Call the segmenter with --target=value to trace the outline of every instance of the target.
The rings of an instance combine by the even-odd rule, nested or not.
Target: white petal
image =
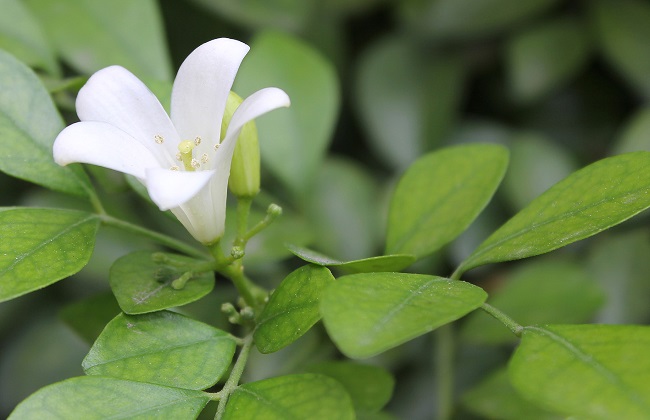
[[[171,104],[171,118],[182,140],[190,140],[200,136],[202,140],[201,144],[195,150],[195,155],[199,156],[210,151],[211,147],[219,141],[221,123],[228,95],[240,64],[249,49],[247,45],[238,41],[225,38],[220,38],[201,45],[188,56],[181,66],[174,83]]]
[[[163,107],[155,96],[140,80],[127,70],[119,66],[111,66],[95,73],[79,92],[76,102],[76,107],[79,118],[83,121],[101,121],[111,124],[124,131],[136,139],[151,151],[159,160],[161,165],[170,166],[174,164],[174,159],[179,141],[179,137]],[[163,144],[157,144],[155,136],[161,136],[164,140]]]
[[[53,147],[54,160],[61,165],[65,165],[75,162],[92,164],[108,168],[132,175],[140,179],[145,179],[145,169],[158,167],[159,163],[149,150],[128,134],[104,122],[79,122],[71,125],[64,129],[56,138]]]
[[[164,211],[184,204],[202,190],[210,180],[215,172],[210,170],[189,172],[180,170],[176,171],[160,168],[146,169],[145,185],[146,184],[150,198]],[[209,212],[207,208],[205,212],[205,217],[209,217]]]
[[[240,105],[235,112],[228,127],[226,136],[224,142],[236,132],[239,132],[246,123],[266,113],[278,108],[290,106],[290,100],[288,96],[283,90],[273,87],[269,87],[258,91],[246,98]]]

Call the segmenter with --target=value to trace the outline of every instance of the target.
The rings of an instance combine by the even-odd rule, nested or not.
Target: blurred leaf
[[[650,283],[647,278],[650,271],[650,239],[646,229],[640,229],[631,232],[614,236],[606,236],[594,244],[590,251],[586,264],[587,269],[595,281],[606,291],[607,301],[597,317],[598,322],[610,324],[620,324],[647,323],[650,318]]]
[[[320,420],[328,420],[332,419],[343,420],[355,418],[353,407],[350,398],[343,387],[335,380],[327,376],[315,374],[300,374],[294,375],[282,376],[241,385],[232,393],[227,405],[223,420],[248,419],[257,418],[267,420],[301,419]]]
[[[622,131],[618,137],[611,153],[613,155],[637,151],[650,151],[650,108],[645,107],[639,110],[627,121]]]
[[[410,27],[414,27],[424,34],[439,38],[462,39],[484,37],[504,30],[520,22],[540,14],[559,1],[557,0],[446,0],[427,1],[411,0],[398,3],[401,16]]]
[[[276,86],[286,91],[291,99],[291,108],[276,111],[271,115],[256,120],[259,136],[263,164],[286,186],[298,197],[304,197],[308,192],[313,182],[314,177],[330,141],[339,107],[339,85],[332,65],[308,45],[289,35],[267,32],[256,36],[251,43],[251,51],[241,66],[233,90],[244,97],[259,89],[269,86]]]
[[[560,146],[550,141],[546,137],[531,133],[522,133],[513,137],[510,144],[510,166],[503,182],[503,190],[515,210],[519,210],[523,208],[553,185],[568,176],[578,168],[570,154]]]
[[[475,144],[446,148],[422,157],[410,166],[399,182],[392,197],[388,222],[386,252],[392,254],[413,254],[421,257],[432,253],[455,238],[467,228],[488,203],[502,179],[507,167],[508,159],[508,151],[501,146],[486,144]]]
[[[324,323],[330,336],[344,354],[353,358],[363,358],[373,356],[457,319],[477,308],[484,302],[487,296],[483,290],[468,283],[432,276],[397,273],[365,273],[345,276],[339,278],[327,288],[321,302],[321,311]]]
[[[490,419],[515,420],[525,419],[528,420],[560,420],[562,417],[551,413],[530,403],[518,394],[509,382],[506,369],[500,369],[489,376],[465,393],[462,397],[462,404],[474,413]]]
[[[78,272],[86,265],[92,253],[99,221],[95,215],[83,212],[52,209],[18,208],[0,208],[0,282],[0,301],[4,301],[44,287]]]
[[[650,152],[635,152],[600,160],[574,173],[545,192],[507,222],[482,243],[467,260],[466,259],[456,271],[461,274],[470,269],[485,264],[520,259],[545,253],[593,235],[624,221],[650,206]]]
[[[294,271],[287,276],[273,293],[257,320],[257,325],[254,335],[254,339],[256,346],[261,353],[272,353],[292,343],[310,329],[320,319],[319,304],[324,288],[335,279],[327,268],[310,265],[306,265]]]
[[[291,245],[287,245],[287,248],[295,255],[307,262],[322,266],[333,267],[338,267],[351,273],[374,272],[398,272],[415,262],[415,257],[411,255],[389,255],[373,257],[349,261],[342,261],[331,258],[325,255],[312,250]]]
[[[62,309],[59,314],[63,321],[75,331],[87,343],[92,344],[100,334],[108,322],[121,312],[113,293],[107,292],[69,304]]]
[[[102,377],[89,376],[73,378],[47,386],[33,394],[19,405],[11,414],[10,419],[42,419],[81,418],[88,419],[111,418],[133,418],[135,412],[139,418],[195,418],[209,400],[209,396],[201,391],[188,390],[157,385]]]
[[[10,175],[59,191],[86,197],[86,189],[90,188],[89,181],[80,168],[62,167],[53,162],[52,147],[55,138],[63,128],[63,123],[49,95],[36,75],[27,67],[5,52],[0,51],[0,137],[2,141],[3,151],[0,157],[0,170]]]
[[[229,367],[236,348],[233,338],[225,332],[178,314],[165,311],[135,316],[120,314],[109,323],[99,337],[84,360],[82,365],[86,374],[96,376],[106,376],[129,380],[139,381],[187,389],[205,389],[215,384]]]
[[[452,57],[438,56],[431,57],[430,53],[419,50],[406,41],[399,38],[387,38],[375,44],[361,56],[356,78],[357,91],[355,92],[357,108],[371,141],[369,145],[383,158],[385,162],[398,169],[406,168],[411,162],[438,143],[447,134],[455,119],[464,81],[464,67],[460,61]]]
[[[552,260],[542,260],[525,266],[513,273],[506,281],[505,285],[491,294],[488,303],[502,311],[522,325],[530,325],[550,323],[579,323],[589,321],[604,302],[604,295],[601,289],[580,265],[571,262]],[[504,326],[482,311],[477,311],[469,315],[461,330],[461,335],[469,341],[493,344],[499,344],[517,340],[515,336]]]
[[[237,1],[223,0],[191,0],[222,17],[229,19],[239,24],[255,29],[266,29],[273,28],[291,32],[296,32],[304,28],[314,8],[314,2],[299,0],[241,0]]]
[[[650,383],[647,379],[650,374],[650,359],[647,351],[650,345],[650,327],[637,326],[581,325],[551,325],[542,327],[527,327],[523,334],[521,343],[510,361],[509,374],[512,384],[525,398],[568,415],[580,418],[601,419],[644,419],[650,412]]]
[[[593,22],[599,36],[603,54],[610,64],[626,78],[633,88],[646,98],[650,100],[650,45],[646,41],[650,36],[650,27],[648,23],[650,19],[650,4],[641,0],[595,0],[590,2]]]
[[[193,273],[193,267],[204,262],[176,254],[147,251],[137,251],[122,257],[115,261],[109,272],[109,281],[114,294],[122,310],[129,314],[142,314],[178,306],[195,301],[208,294],[214,287],[214,273],[211,269]],[[172,282],[188,272],[192,273],[191,278],[182,289],[176,289],[171,286]],[[163,257],[167,260],[163,262],[154,262],[154,255],[158,258]]]
[[[102,68],[112,65],[121,65],[139,77],[166,80],[171,80],[170,60],[167,51],[160,13],[156,2],[152,0],[142,0],[135,2],[128,0],[113,0],[109,2],[99,2],[92,0],[25,0],[27,5],[39,20],[52,43],[66,62],[81,73],[90,74]]]
[[[533,102],[556,89],[577,75],[585,66],[589,57],[590,48],[587,28],[580,20],[569,18],[560,18],[526,30],[512,38],[507,46],[507,60],[510,76],[510,85],[515,98],[521,102]]]
[[[381,227],[379,219],[379,200],[376,182],[369,173],[351,161],[333,158],[328,158],[317,175],[316,183],[311,196],[310,215],[313,228],[318,241],[316,245],[326,253],[345,259],[358,259],[375,253],[381,239]]]
[[[0,33],[0,48],[10,53],[31,67],[41,68],[51,74],[58,75],[60,71],[58,64],[38,23],[20,0],[0,0]]]
[[[341,383],[349,394],[351,398],[356,410],[363,412],[376,412],[385,406],[391,398],[395,382],[391,374],[380,367],[349,362],[335,361],[329,361],[313,365],[308,368],[309,372],[326,375],[334,379]]]

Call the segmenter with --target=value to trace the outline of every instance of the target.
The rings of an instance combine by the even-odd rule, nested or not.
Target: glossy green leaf
[[[391,398],[395,382],[391,374],[380,367],[349,362],[335,361],[329,361],[313,365],[308,368],[309,372],[322,374],[333,378],[343,385],[351,398],[356,410],[363,412],[376,412],[385,406]]]
[[[635,112],[626,123],[622,131],[616,140],[611,154],[619,154],[637,151],[650,151],[650,108],[644,107]]]
[[[59,166],[53,161],[52,148],[54,140],[63,127],[63,123],[49,95],[38,78],[30,69],[7,53],[0,51],[0,137],[2,141],[3,150],[0,156],[0,171],[19,178],[59,191],[82,196],[86,195],[86,189],[90,187],[87,177],[77,168]]]
[[[370,138],[370,146],[389,164],[395,168],[402,169],[441,141],[451,128],[457,115],[464,79],[464,68],[461,61],[451,56],[436,56],[431,58],[429,53],[420,50],[405,39],[391,37],[377,42],[361,56],[356,76],[356,97],[361,119]]]
[[[167,80],[171,79],[170,60],[167,51],[160,13],[156,2],[152,0],[142,0],[135,2],[128,0],[113,0],[109,2],[99,2],[92,0],[58,0],[54,2],[47,0],[25,0],[26,4],[39,20],[51,42],[68,64],[82,73],[89,74],[109,65],[121,65],[140,77]]]
[[[509,81],[514,98],[522,102],[533,102],[563,85],[584,68],[589,57],[590,48],[587,28],[578,19],[563,18],[547,22],[527,30],[513,37],[508,44],[507,51],[507,63],[510,77]]]
[[[254,341],[259,351],[263,353],[272,353],[292,343],[310,329],[320,319],[319,304],[324,288],[335,279],[327,268],[311,265],[306,265],[294,271],[287,276],[273,293],[257,320],[257,325],[254,335]]]
[[[545,253],[593,235],[626,220],[650,206],[650,152],[636,152],[600,160],[574,173],[545,192],[507,222],[482,243],[467,260],[463,262],[457,271],[461,273],[483,264],[520,259]]]
[[[127,314],[142,314],[178,306],[195,301],[208,294],[214,287],[214,273],[210,271],[193,272],[195,265],[206,262],[175,254],[146,251],[137,251],[122,257],[115,261],[109,272],[109,282],[121,308]],[[172,287],[172,282],[187,272],[193,273],[190,279],[181,290]],[[154,260],[154,255],[158,258],[166,258],[165,262],[158,262]]]
[[[523,208],[553,185],[568,176],[578,168],[568,151],[564,149],[544,136],[532,133],[522,133],[512,137],[510,144],[510,165],[503,182],[503,191],[515,210],[519,210]]]
[[[83,212],[52,209],[20,208],[0,208],[0,282],[0,301],[7,300],[44,287],[78,272],[86,265],[93,251],[99,220],[95,215]]]
[[[116,419],[195,418],[209,401],[209,396],[203,392],[110,378],[89,376],[74,378],[50,385],[36,392],[18,405],[9,418],[13,420],[26,419],[50,419],[73,418],[93,420],[111,418]]]
[[[78,334],[89,344],[92,344],[100,334],[108,322],[120,313],[120,308],[112,293],[107,292],[97,295],[75,302],[64,307],[59,313],[60,318]]]
[[[474,144],[447,148],[429,154],[417,160],[403,175],[396,188],[391,201],[388,225],[386,251],[390,254],[411,254],[422,257],[435,251],[455,238],[464,231],[488,203],[502,179],[508,163],[508,151],[501,146],[488,144]]]
[[[487,296],[482,289],[467,283],[434,276],[398,273],[365,273],[343,276],[327,288],[321,302],[321,311],[324,323],[330,336],[344,354],[354,358],[363,358],[375,355],[457,319],[477,308],[484,302]]]
[[[599,36],[601,49],[609,63],[625,77],[635,90],[644,95],[646,99],[650,98],[650,45],[644,41],[650,37],[650,27],[647,23],[650,19],[650,4],[642,0],[594,0],[589,3],[595,28]]]
[[[341,261],[309,249],[290,245],[286,247],[295,255],[307,262],[322,266],[333,267],[337,267],[352,273],[375,272],[397,272],[402,270],[412,264],[416,258],[411,255],[390,255],[371,257],[357,260],[347,261]]]
[[[425,34],[439,38],[461,39],[485,36],[504,30],[518,23],[541,13],[559,1],[557,0],[450,0],[422,1],[412,0],[399,3],[401,15],[409,24]]]
[[[472,412],[485,418],[508,420],[560,420],[562,417],[547,411],[531,403],[518,394],[509,381],[506,369],[500,369],[490,375],[468,391],[462,396],[462,405]]]
[[[316,374],[297,374],[277,377],[256,382],[247,383],[238,387],[231,396],[226,407],[224,420],[247,419],[281,420],[293,419],[328,420],[332,419],[343,420],[355,418],[354,410],[349,396],[343,387],[335,380],[327,376]]]
[[[36,21],[29,11],[20,0],[0,0],[0,9],[2,12],[0,15],[0,48],[12,54],[20,60],[31,67],[41,68],[51,74],[58,74],[60,71],[53,53],[48,44],[44,34]]]
[[[578,323],[590,321],[605,300],[605,296],[601,288],[581,265],[567,261],[553,259],[539,261],[526,265],[512,274],[501,288],[491,292],[488,303],[502,311],[522,325],[554,323]],[[503,325],[482,311],[476,311],[468,316],[462,327],[461,335],[469,341],[493,344],[505,343],[515,341],[517,337]]]
[[[164,311],[151,314],[132,316],[121,313],[109,323],[92,347],[82,363],[86,375],[105,376],[189,389],[205,389],[215,384],[229,367],[236,347],[235,341],[228,333],[175,313]]]
[[[251,50],[240,68],[233,90],[243,97],[247,96],[257,90],[268,86],[276,86],[286,91],[291,99],[291,108],[282,109],[256,120],[258,131],[263,164],[285,185],[300,196],[306,194],[311,186],[317,169],[325,153],[332,134],[339,106],[339,86],[334,69],[328,61],[308,45],[289,35],[266,32],[254,38],[251,44]]]
[[[319,249],[328,254],[344,259],[357,259],[375,253],[382,241],[382,223],[378,209],[381,204],[376,179],[360,165],[351,160],[329,157],[324,162],[317,174],[308,209],[308,216],[316,236]]]
[[[523,334],[521,343],[510,361],[509,374],[512,384],[525,398],[573,417],[595,419],[646,419],[650,410],[650,360],[648,350],[650,343],[650,326],[574,325],[551,325],[542,327],[527,327]]]

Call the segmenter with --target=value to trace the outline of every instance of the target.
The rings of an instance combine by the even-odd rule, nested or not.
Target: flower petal
[[[199,193],[206,185],[215,173],[213,170],[197,171],[193,172],[183,171],[176,171],[168,169],[158,168],[151,168],[146,170],[145,183],[147,187],[149,195],[153,202],[158,205],[161,210],[167,210],[182,205]],[[210,217],[209,209],[204,210],[203,217]]]
[[[163,107],[155,96],[140,80],[127,70],[119,66],[111,66],[95,73],[79,92],[76,102],[77,113],[81,121],[99,121],[111,124],[132,136],[150,150],[159,161],[161,166],[169,166],[173,165],[179,141],[178,135]],[[156,136],[161,136],[165,141],[161,144],[156,143]]]
[[[247,45],[238,41],[225,38],[220,38],[203,44],[193,51],[185,60],[181,66],[174,83],[171,104],[171,118],[182,140],[188,140],[195,139],[198,135],[203,140],[195,150],[195,156],[199,156],[205,153],[209,153],[211,147],[219,141],[221,123],[228,95],[240,64],[249,49]]]
[[[145,179],[145,169],[158,167],[159,163],[153,154],[144,146],[128,134],[109,124],[102,122],[80,122],[71,125],[64,129],[56,138],[53,147],[53,153],[55,162],[61,165],[77,162],[97,165],[132,175],[140,179]]]

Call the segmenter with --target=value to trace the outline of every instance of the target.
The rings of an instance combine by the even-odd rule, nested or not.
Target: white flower
[[[132,175],[145,185],[152,200],[162,210],[170,209],[193,236],[202,243],[209,244],[215,242],[223,235],[228,180],[232,158],[237,138],[244,124],[276,108],[289,106],[290,101],[285,92],[276,88],[265,88],[247,97],[234,113],[221,143],[221,122],[229,93],[239,65],[249,49],[247,45],[235,40],[221,38],[205,43],[192,52],[182,64],[173,85],[170,117],[165,111],[158,100],[142,82],[124,68],[117,66],[108,67],[95,73],[80,91],[76,101],[76,109],[81,122],[73,124],[62,131],[55,140],[53,150],[55,161],[61,165],[77,162],[98,165]]]

